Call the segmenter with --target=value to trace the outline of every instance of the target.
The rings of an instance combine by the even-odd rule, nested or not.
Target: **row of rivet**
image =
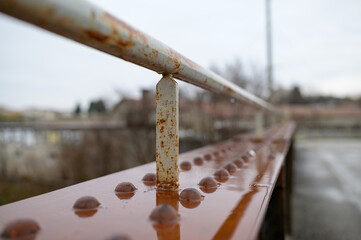
[[[236,172],[237,167],[240,168],[243,166],[244,162],[248,162],[249,157],[254,157],[255,153],[252,149],[239,159],[234,160],[233,163],[227,163],[223,168],[219,169],[214,173],[214,177],[205,177],[198,184],[201,190],[207,193],[211,193],[217,190],[218,185],[214,178],[219,182],[223,182],[227,181],[230,175]],[[34,237],[40,231],[40,227],[34,220],[28,219],[23,219],[12,222],[5,227],[0,236],[5,239],[15,239],[27,237]],[[73,208],[78,215],[82,217],[92,216],[101,204],[97,199],[91,196],[85,196],[80,198],[74,203]],[[169,223],[177,220],[179,217],[175,209],[169,205],[161,204],[152,211],[149,218],[159,224],[166,222]],[[179,196],[181,203],[189,208],[193,208],[199,205],[200,201],[204,198],[196,188],[187,188],[182,191]],[[131,182],[122,182],[116,186],[115,191],[118,198],[123,199],[128,199],[132,197],[137,189]],[[147,173],[142,180],[145,185],[150,186],[154,186],[156,183],[156,174],[152,173]],[[180,164],[180,168],[185,171],[190,170],[192,166],[190,162],[184,161]],[[127,235],[115,235],[108,239],[111,240],[123,240],[130,239]],[[203,160],[200,156],[193,159],[194,164],[199,166],[203,164]],[[209,154],[205,154],[204,159],[209,162],[213,157]],[[220,153],[217,151],[212,154],[216,157],[219,157]],[[221,152],[226,154],[226,149],[222,149]],[[228,147],[228,150],[232,150],[232,147]]]

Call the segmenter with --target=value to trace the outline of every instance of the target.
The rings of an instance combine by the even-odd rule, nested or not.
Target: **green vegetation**
[[[38,183],[31,181],[28,179],[24,179],[8,180],[0,179],[0,205],[2,205],[10,203],[45,193],[64,187],[59,184],[50,184]]]

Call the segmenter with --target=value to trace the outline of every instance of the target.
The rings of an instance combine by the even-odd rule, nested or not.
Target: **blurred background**
[[[297,0],[293,1],[271,0],[184,1],[177,3],[166,1],[139,1],[91,0],[96,4],[141,30],[160,40],[194,61],[208,68],[252,93],[273,103],[285,111],[298,125],[296,148],[296,159],[300,160],[295,178],[301,185],[295,190],[300,200],[295,200],[296,213],[310,207],[305,203],[316,200],[307,187],[313,184],[312,179],[318,184],[323,172],[329,170],[327,182],[337,181],[329,190],[319,196],[320,204],[326,204],[325,199],[336,202],[336,209],[342,202],[339,196],[349,196],[350,207],[341,211],[351,213],[356,209],[356,213],[350,219],[361,220],[361,193],[357,190],[344,190],[343,185],[359,186],[361,169],[361,2],[357,0]],[[155,160],[155,86],[162,76],[155,73],[7,16],[0,14],[0,148],[0,205],[5,204],[146,163]],[[255,109],[228,98],[216,95],[179,81],[180,93],[180,152],[186,151],[223,140],[238,134],[253,131]],[[317,165],[308,162],[317,155]],[[299,221],[307,225],[307,218],[300,217]],[[343,165],[344,172],[332,171]],[[266,115],[266,125],[270,127],[270,117]],[[308,177],[310,169],[317,174]],[[267,16],[266,2],[270,3]],[[272,82],[270,86],[270,67]]]

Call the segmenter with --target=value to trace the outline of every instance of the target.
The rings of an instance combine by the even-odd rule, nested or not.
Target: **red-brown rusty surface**
[[[215,145],[206,147],[182,154],[179,160],[192,162],[195,157],[202,157],[209,153],[213,157],[199,166],[193,164],[190,171],[180,171],[180,181],[179,192],[157,192],[154,186],[149,186],[143,183],[143,176],[148,173],[156,172],[155,162],[123,171],[29,199],[0,207],[0,229],[3,230],[7,224],[20,219],[32,219],[38,223],[41,229],[38,234],[36,239],[105,239],[117,235],[124,235],[134,239],[255,239],[262,222],[271,194],[284,160],[294,129],[294,124],[288,124],[279,129],[266,131],[264,141],[254,141],[254,135],[243,135]],[[203,191],[198,184],[200,180],[208,176],[212,176],[216,170],[223,167],[228,163],[240,158],[245,154],[243,165],[234,172],[226,182],[218,183],[218,188],[214,191]],[[158,224],[150,219],[151,212],[160,204],[167,204],[173,207],[177,212],[178,216],[177,220],[166,224]],[[93,196],[101,203],[92,214],[77,215],[73,208],[74,203],[82,196]],[[179,200],[179,195],[185,188],[194,188],[200,192],[202,196],[201,201],[186,201]],[[114,189],[121,182],[130,182],[138,189],[127,197],[118,197]],[[218,158],[212,153],[218,152]],[[250,150],[256,153],[254,157]],[[167,212],[162,215],[167,217]]]

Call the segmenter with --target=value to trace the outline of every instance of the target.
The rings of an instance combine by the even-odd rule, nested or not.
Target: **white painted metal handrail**
[[[277,109],[270,104],[214,73],[209,71],[183,56],[159,41],[139,31],[108,13],[97,6],[85,0],[31,0],[0,0],[0,11],[7,14],[31,23],[48,30],[79,42],[128,61],[147,68],[162,74],[172,74],[173,77],[198,86],[216,93],[222,94],[250,104],[258,108],[276,113]]]

